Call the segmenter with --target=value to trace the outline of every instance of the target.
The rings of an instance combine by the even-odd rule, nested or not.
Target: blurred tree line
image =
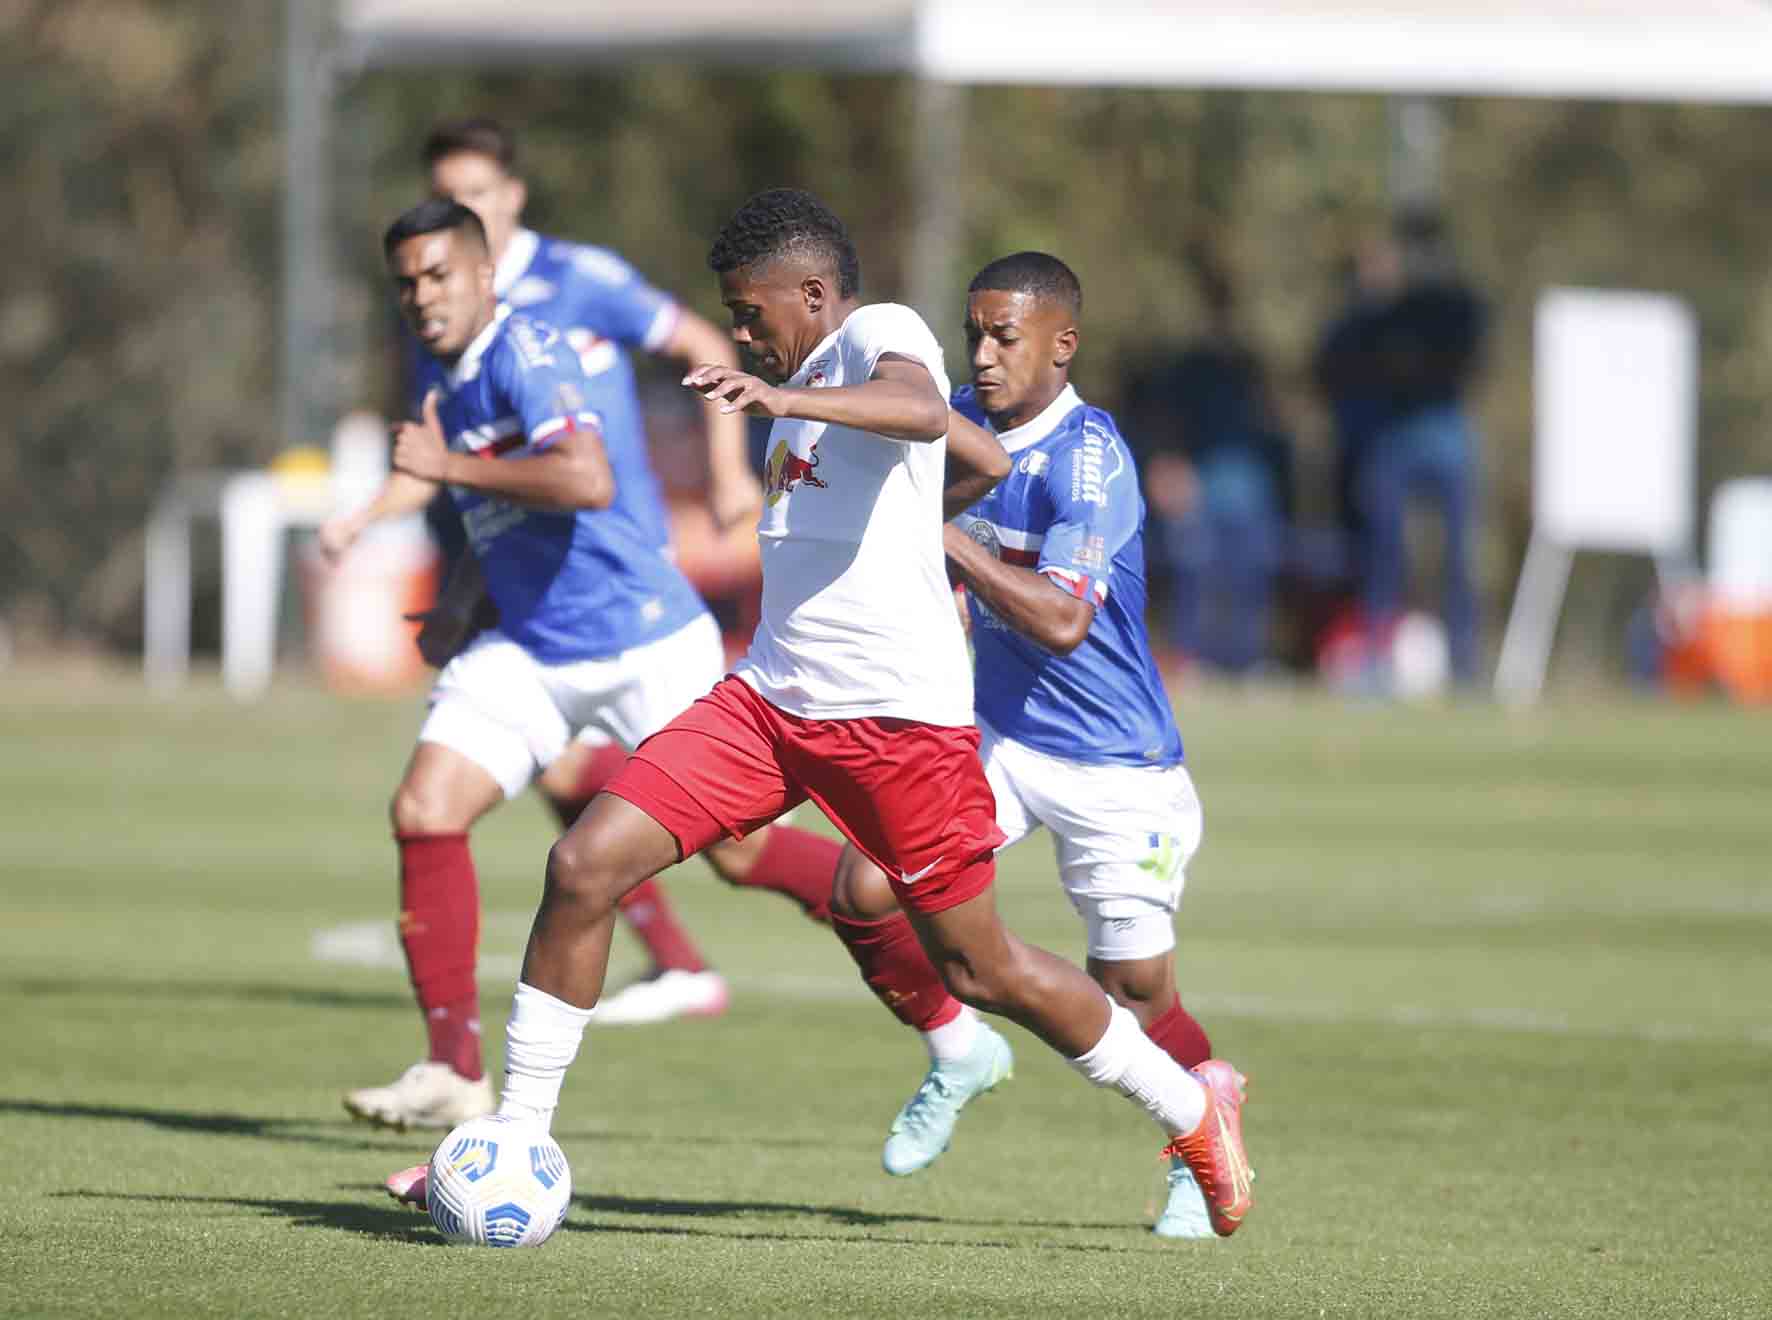
[[[12,240],[0,248],[0,373],[11,432],[0,452],[0,618],[26,640],[139,640],[140,530],[158,490],[178,469],[263,462],[299,437],[276,436],[282,7],[278,0],[0,0],[0,153],[11,188]],[[1128,368],[1197,328],[1201,315],[1184,250],[1209,234],[1239,277],[1249,329],[1265,349],[1300,448],[1298,504],[1306,517],[1327,516],[1328,435],[1306,368],[1314,338],[1339,297],[1337,263],[1361,233],[1384,220],[1390,135],[1383,97],[980,87],[960,94],[962,156],[948,177],[963,224],[951,305],[922,308],[955,353],[964,277],[988,258],[1022,246],[1056,250],[1081,273],[1088,299],[1079,386],[1112,408]],[[428,123],[446,114],[495,113],[521,131],[537,226],[608,244],[707,314],[721,311],[702,260],[713,229],[750,190],[783,183],[815,189],[852,223],[871,297],[905,296],[910,276],[915,90],[902,79],[648,66],[621,71],[423,69],[369,73],[345,84],[337,109],[336,250],[344,273],[338,319],[356,402],[392,407],[391,312],[379,283],[379,229],[421,190],[416,150]],[[1772,442],[1761,416],[1772,397],[1772,254],[1761,233],[1772,204],[1772,110],[1458,99],[1449,106],[1444,197],[1459,252],[1499,314],[1488,373],[1477,399],[1486,437],[1482,578],[1492,620],[1504,609],[1524,543],[1529,509],[1530,325],[1536,292],[1552,283],[1672,290],[1695,303],[1703,331],[1702,493],[1727,476],[1772,471]],[[1617,615],[1647,579],[1640,565],[1599,560],[1578,565],[1574,632],[1610,649]]]

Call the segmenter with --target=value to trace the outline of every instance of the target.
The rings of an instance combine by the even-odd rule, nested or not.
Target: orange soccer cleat
[[[1213,1229],[1220,1236],[1229,1236],[1238,1229],[1253,1203],[1252,1186],[1254,1175],[1243,1146],[1240,1113],[1245,1096],[1246,1080],[1229,1062],[1211,1058],[1192,1070],[1206,1090],[1206,1110],[1198,1127],[1189,1134],[1175,1136],[1162,1153],[1180,1157],[1193,1172],[1206,1201]]]

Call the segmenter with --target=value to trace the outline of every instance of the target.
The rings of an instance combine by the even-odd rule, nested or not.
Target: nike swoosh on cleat
[[[1252,1172],[1246,1160],[1242,1158],[1229,1126],[1222,1113],[1215,1110],[1214,1116],[1216,1120],[1221,1140],[1224,1144],[1235,1196],[1239,1200],[1252,1194]]]

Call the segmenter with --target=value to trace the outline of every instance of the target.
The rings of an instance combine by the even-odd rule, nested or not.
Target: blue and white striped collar
[[[1007,453],[1013,454],[1048,437],[1072,411],[1081,405],[1082,401],[1072,385],[1067,384],[1057,397],[1043,410],[1033,418],[1019,426],[998,432],[992,427],[997,439]]]

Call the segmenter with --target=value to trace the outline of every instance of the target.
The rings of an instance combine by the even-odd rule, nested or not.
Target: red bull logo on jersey
[[[816,439],[811,443],[810,452],[803,457],[794,452],[789,442],[784,439],[777,444],[770,454],[765,469],[766,502],[771,506],[800,484],[823,489],[829,484],[815,475],[815,470],[819,462],[816,450]]]

